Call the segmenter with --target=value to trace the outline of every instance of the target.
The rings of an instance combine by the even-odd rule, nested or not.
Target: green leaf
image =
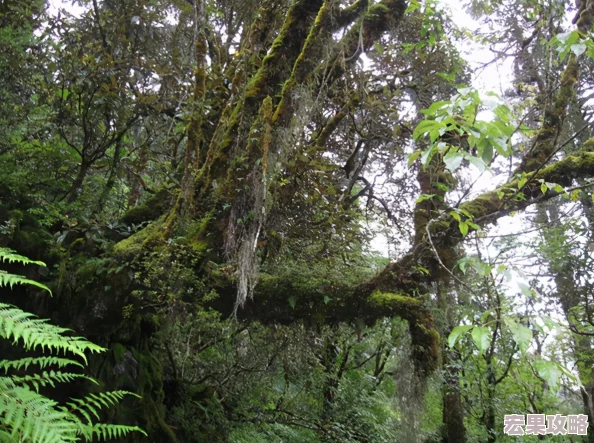
[[[456,151],[452,151],[454,152],[449,152],[444,156],[443,160],[447,169],[452,172],[455,172],[459,168],[464,157],[462,154]]]
[[[509,322],[508,326],[512,334],[513,341],[515,341],[522,352],[526,352],[530,343],[532,339],[532,331],[527,327],[523,325],[513,322]]]
[[[540,317],[549,330],[552,330],[559,327],[560,326],[558,322],[552,319],[551,317],[547,316]]]
[[[570,200],[573,201],[578,201],[580,197],[580,190],[576,189],[577,190],[573,190],[570,194]]]
[[[518,282],[518,286],[523,295],[530,298],[534,299],[535,297],[535,295],[529,286],[522,282]]]
[[[469,220],[467,220],[466,223],[473,229],[477,231],[479,231],[481,230],[480,226],[473,222]]]
[[[475,327],[472,331],[471,335],[474,342],[481,353],[485,351],[489,348],[490,340],[490,329],[487,327]]]
[[[431,147],[424,152],[421,158],[421,162],[424,168],[425,167],[426,167],[437,150],[437,146],[433,145]]]
[[[493,145],[489,143],[489,144],[485,146],[481,154],[481,158],[485,164],[489,164],[493,159]]]
[[[466,273],[466,269],[467,265],[470,261],[470,258],[466,257],[463,258],[459,260],[458,260],[457,264],[464,275]]]
[[[415,203],[417,204],[427,200],[429,200],[436,196],[434,195],[436,194],[423,194],[418,198],[416,199]]]
[[[478,169],[481,173],[485,171],[486,167],[484,161],[480,158],[474,156],[468,155],[466,156],[465,156],[468,161]]]
[[[419,138],[423,135],[430,132],[435,129],[443,126],[443,124],[434,120],[422,120],[413,131],[413,137],[415,140]]]
[[[534,365],[540,377],[547,381],[551,389],[555,390],[563,373],[563,372],[557,363],[551,361],[545,360],[537,360]]]
[[[412,0],[410,5],[409,5],[405,11],[405,14],[407,14],[419,9],[420,7],[418,0]]]
[[[449,213],[456,221],[461,222],[461,217],[459,213],[454,210],[453,210]]]
[[[67,89],[62,89],[64,88],[57,90],[57,96],[61,98],[63,100],[67,100],[67,99],[69,95],[69,90]]]
[[[572,32],[568,32],[557,34],[556,38],[560,43],[565,44],[571,44],[577,42],[579,39],[579,34],[575,31],[570,31]]]
[[[409,155],[408,158],[408,167],[410,168],[411,166],[419,156],[420,156],[424,153],[421,151],[415,151],[415,152]]]
[[[468,232],[469,228],[467,223],[465,222],[460,222],[458,226],[459,226],[459,229],[463,236],[466,236]]]
[[[582,54],[586,51],[587,47],[584,43],[577,43],[570,46],[571,50],[576,56],[580,56]]]
[[[296,302],[296,297],[294,296],[290,296],[288,299],[289,304],[293,310],[294,308],[295,310]]]
[[[475,326],[471,325],[460,325],[455,327],[449,335],[448,338],[448,346],[452,349],[453,349],[457,340],[460,335],[467,332],[473,328]]]

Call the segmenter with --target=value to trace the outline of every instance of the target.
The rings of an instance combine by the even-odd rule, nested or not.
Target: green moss
[[[391,13],[389,7],[384,4],[380,3],[373,5],[368,9],[367,15],[371,16],[376,15],[381,15],[387,14]]]
[[[82,283],[80,285],[85,285],[94,280],[97,276],[97,272],[100,266],[100,261],[85,260],[83,256],[77,256],[81,258],[78,260],[78,266],[76,266],[76,272],[77,280]]]
[[[594,137],[585,141],[582,146],[582,150],[586,152],[594,152]]]
[[[413,349],[412,356],[419,374],[425,376],[431,373],[437,368],[439,359],[439,342],[440,338],[438,333],[433,326],[433,319],[425,306],[423,301],[403,294],[388,293],[377,291],[370,296],[370,302],[372,310],[379,311],[374,314],[386,316],[398,316],[408,320]]]
[[[114,255],[119,258],[129,259],[133,258],[142,253],[142,251],[156,245],[164,240],[162,236],[162,230],[165,217],[164,215],[160,219],[150,224],[145,228],[116,244],[113,250]]]
[[[411,313],[423,307],[423,301],[406,295],[390,293],[386,293],[379,291],[375,291],[370,297],[371,304],[383,309],[387,309],[391,310],[395,313],[401,314],[402,312]]]
[[[155,220],[167,211],[167,209],[171,206],[172,196],[170,192],[166,189],[162,189],[149,198],[144,203],[129,209],[122,219],[122,222],[126,224],[139,224],[143,222]]]

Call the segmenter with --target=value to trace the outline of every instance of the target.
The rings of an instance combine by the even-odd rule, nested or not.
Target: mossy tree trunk
[[[297,102],[295,93],[302,87],[319,87],[316,62],[322,56],[328,59],[343,57],[345,63],[335,63],[324,78],[325,83],[339,81],[360,53],[371,46],[388,29],[398,25],[408,4],[402,0],[384,0],[371,6],[364,0],[355,1],[349,8],[339,9],[332,0],[296,0],[291,3],[278,34],[267,50],[268,35],[263,20],[272,14],[269,1],[262,3],[258,16],[247,31],[240,51],[250,56],[227,67],[233,77],[231,91],[224,104],[194,113],[187,128],[185,171],[180,196],[168,215],[147,233],[137,237],[147,246],[161,245],[190,219],[204,218],[215,212],[220,223],[207,229],[224,240],[222,250],[228,258],[256,262],[255,246],[266,219],[270,187],[275,178],[269,165],[281,157],[275,150],[282,144],[282,135],[290,132]],[[438,339],[433,320],[421,298],[436,281],[446,280],[455,262],[454,247],[463,240],[456,222],[448,213],[443,203],[430,202],[415,208],[415,247],[401,259],[390,264],[374,278],[354,288],[337,288],[327,291],[332,302],[325,304],[323,295],[293,287],[290,283],[265,277],[260,279],[255,295],[237,314],[241,317],[268,322],[288,323],[301,320],[326,323],[348,322],[362,319],[370,323],[383,316],[401,316],[409,321],[417,369],[424,374],[431,372],[438,364]],[[594,174],[594,153],[585,149],[549,165],[568,103],[577,80],[577,59],[571,55],[557,97],[548,111],[539,135],[518,171],[532,173],[522,189],[526,199],[516,199],[518,180],[514,178],[504,185],[460,205],[480,227],[510,213],[559,195],[552,189],[543,194],[535,182],[539,179],[569,187],[575,178]],[[200,28],[202,7],[196,2],[196,68],[194,95],[196,110],[211,80],[204,69],[204,58],[210,44]],[[239,305],[244,303],[258,273],[252,275],[240,266],[238,281],[221,283],[222,296],[216,307],[223,312],[232,312],[234,294],[240,293]],[[318,133],[309,149],[321,150],[350,107],[358,106],[358,98],[349,97]],[[440,193],[450,180],[437,156],[431,171],[421,171],[419,179],[423,192]],[[339,49],[331,47],[330,41],[335,32],[347,28]],[[296,308],[290,307],[285,300],[289,290],[297,298]],[[125,254],[124,247],[115,247],[116,254]],[[344,47],[354,56],[346,61]]]

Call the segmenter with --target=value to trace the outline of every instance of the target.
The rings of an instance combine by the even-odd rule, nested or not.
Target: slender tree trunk
[[[72,203],[78,198],[82,190],[82,186],[90,168],[91,164],[83,161],[80,166],[79,171],[68,192],[65,197],[67,197],[67,202]]]
[[[115,184],[116,179],[120,161],[121,157],[121,142],[122,141],[118,140],[115,145],[111,170],[110,170],[108,178],[103,191],[100,196],[95,209],[94,214],[100,213],[104,208],[106,202],[112,189]]]
[[[445,374],[445,383],[443,387],[443,413],[442,420],[444,427],[443,443],[466,443],[467,439],[466,434],[466,429],[464,423],[464,413],[459,384],[459,377],[458,370],[453,363],[454,357],[451,351],[445,351],[443,355]]]

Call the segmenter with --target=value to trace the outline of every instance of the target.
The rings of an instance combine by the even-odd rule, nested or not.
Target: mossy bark
[[[427,307],[422,299],[412,296],[410,292],[385,292],[376,289],[371,292],[367,284],[351,287],[327,284],[321,286],[317,283],[298,285],[291,280],[268,275],[261,275],[253,300],[248,301],[237,314],[240,319],[264,323],[289,324],[302,321],[309,326],[334,325],[345,323],[357,324],[362,321],[366,324],[372,325],[381,318],[392,317],[400,317],[408,321],[412,339],[413,351],[412,356],[419,374],[425,377],[437,367],[439,358],[439,335],[434,328],[434,321]],[[228,277],[222,277],[216,286],[220,296],[212,306],[224,314],[231,314],[235,292],[235,283]]]

